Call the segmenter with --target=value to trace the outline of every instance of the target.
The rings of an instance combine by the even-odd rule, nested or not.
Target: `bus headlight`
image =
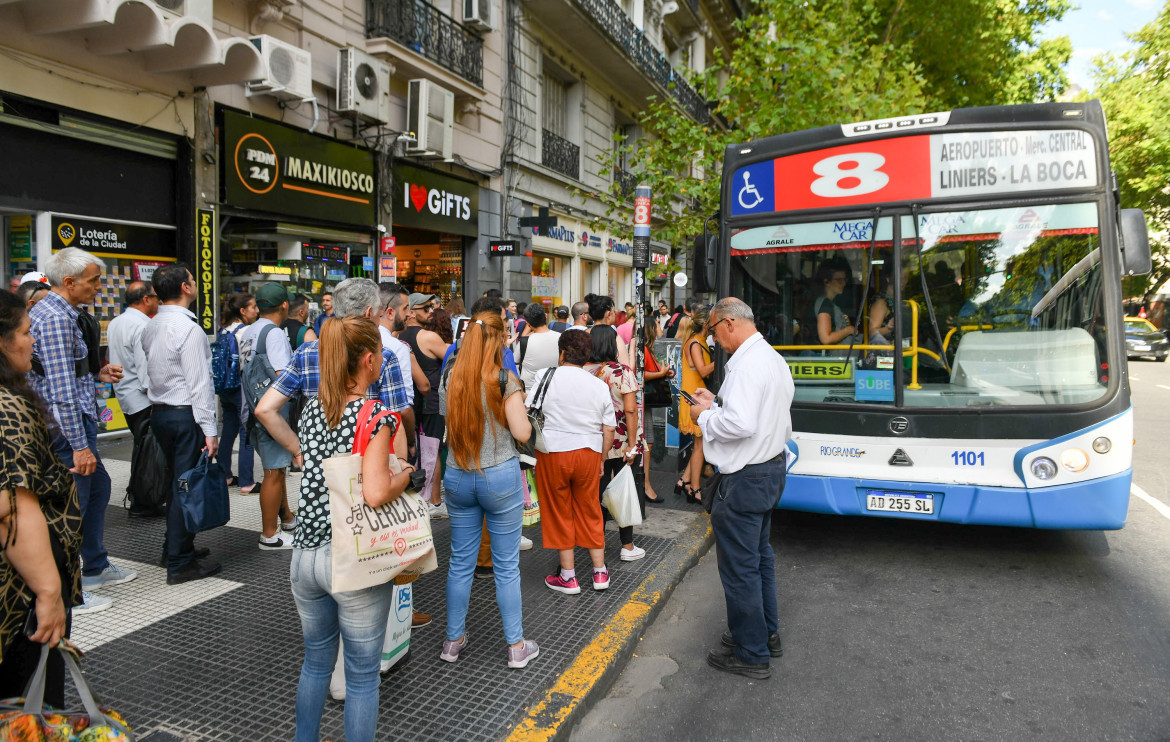
[[[1109,438],[1101,436],[1095,439],[1092,444],[1092,447],[1094,451],[1100,454],[1107,454],[1111,449],[1111,442]]]
[[[1089,463],[1089,458],[1086,452],[1080,449],[1074,448],[1064,450],[1061,454],[1060,460],[1062,466],[1069,471],[1075,473],[1080,472],[1086,469]]]
[[[1038,457],[1031,463],[1031,470],[1034,476],[1041,480],[1048,480],[1053,478],[1057,475],[1058,471],[1055,461],[1047,457]]]

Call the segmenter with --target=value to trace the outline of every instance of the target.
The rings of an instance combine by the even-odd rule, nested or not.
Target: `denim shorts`
[[[274,470],[288,468],[292,461],[292,454],[280,444],[276,442],[263,426],[257,422],[250,436],[250,441],[255,451],[260,456],[262,467],[266,470]]]

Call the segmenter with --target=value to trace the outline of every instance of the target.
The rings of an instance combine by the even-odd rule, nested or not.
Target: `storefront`
[[[0,178],[0,266],[6,289],[10,279],[44,267],[54,252],[67,247],[81,248],[102,258],[107,267],[97,298],[89,309],[101,325],[103,347],[108,323],[123,310],[125,289],[133,280],[149,280],[158,266],[181,259],[195,262],[195,242],[189,238],[194,215],[177,205],[190,202],[190,148],[183,139],[0,91],[0,159],[9,177]],[[98,384],[101,431],[123,428],[126,424],[109,385]]]
[[[383,245],[383,264],[395,264],[395,280],[412,292],[438,295],[444,305],[456,296],[464,297],[465,275],[479,232],[479,185],[446,174],[399,163],[394,166],[392,187],[393,245]]]
[[[627,301],[633,301],[632,245],[608,232],[592,230],[585,222],[561,213],[556,213],[558,223],[556,227],[532,230],[532,300],[549,308],[581,301],[587,294],[594,293],[611,296],[620,310]]]
[[[373,153],[361,147],[223,107],[216,109],[221,151],[220,263],[220,302],[231,292],[252,290],[255,285],[270,281],[286,282],[289,292],[307,294],[315,311],[323,294],[348,277],[365,276],[377,280],[374,249],[377,219],[377,194]]]

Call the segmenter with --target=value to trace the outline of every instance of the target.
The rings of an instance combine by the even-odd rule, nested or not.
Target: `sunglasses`
[[[714,334],[715,329],[720,323],[728,321],[732,318],[726,317],[717,321],[713,324],[709,324],[706,329],[708,334]]]
[[[435,307],[432,305],[425,305],[427,306],[416,307],[415,310],[416,311],[432,312],[435,311]]]

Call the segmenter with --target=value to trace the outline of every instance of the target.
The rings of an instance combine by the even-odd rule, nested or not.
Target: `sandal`
[[[683,496],[685,491],[689,489],[689,482],[684,480],[680,479],[676,483],[674,487],[674,493],[678,496]]]
[[[247,487],[241,487],[239,491],[242,494],[247,495],[258,494],[259,490],[259,484],[254,484]]]
[[[231,487],[238,485],[239,480],[237,476],[232,476],[226,480],[227,486]]]
[[[702,504],[701,489],[694,489],[687,487],[686,489],[687,493],[686,502],[689,504]]]

